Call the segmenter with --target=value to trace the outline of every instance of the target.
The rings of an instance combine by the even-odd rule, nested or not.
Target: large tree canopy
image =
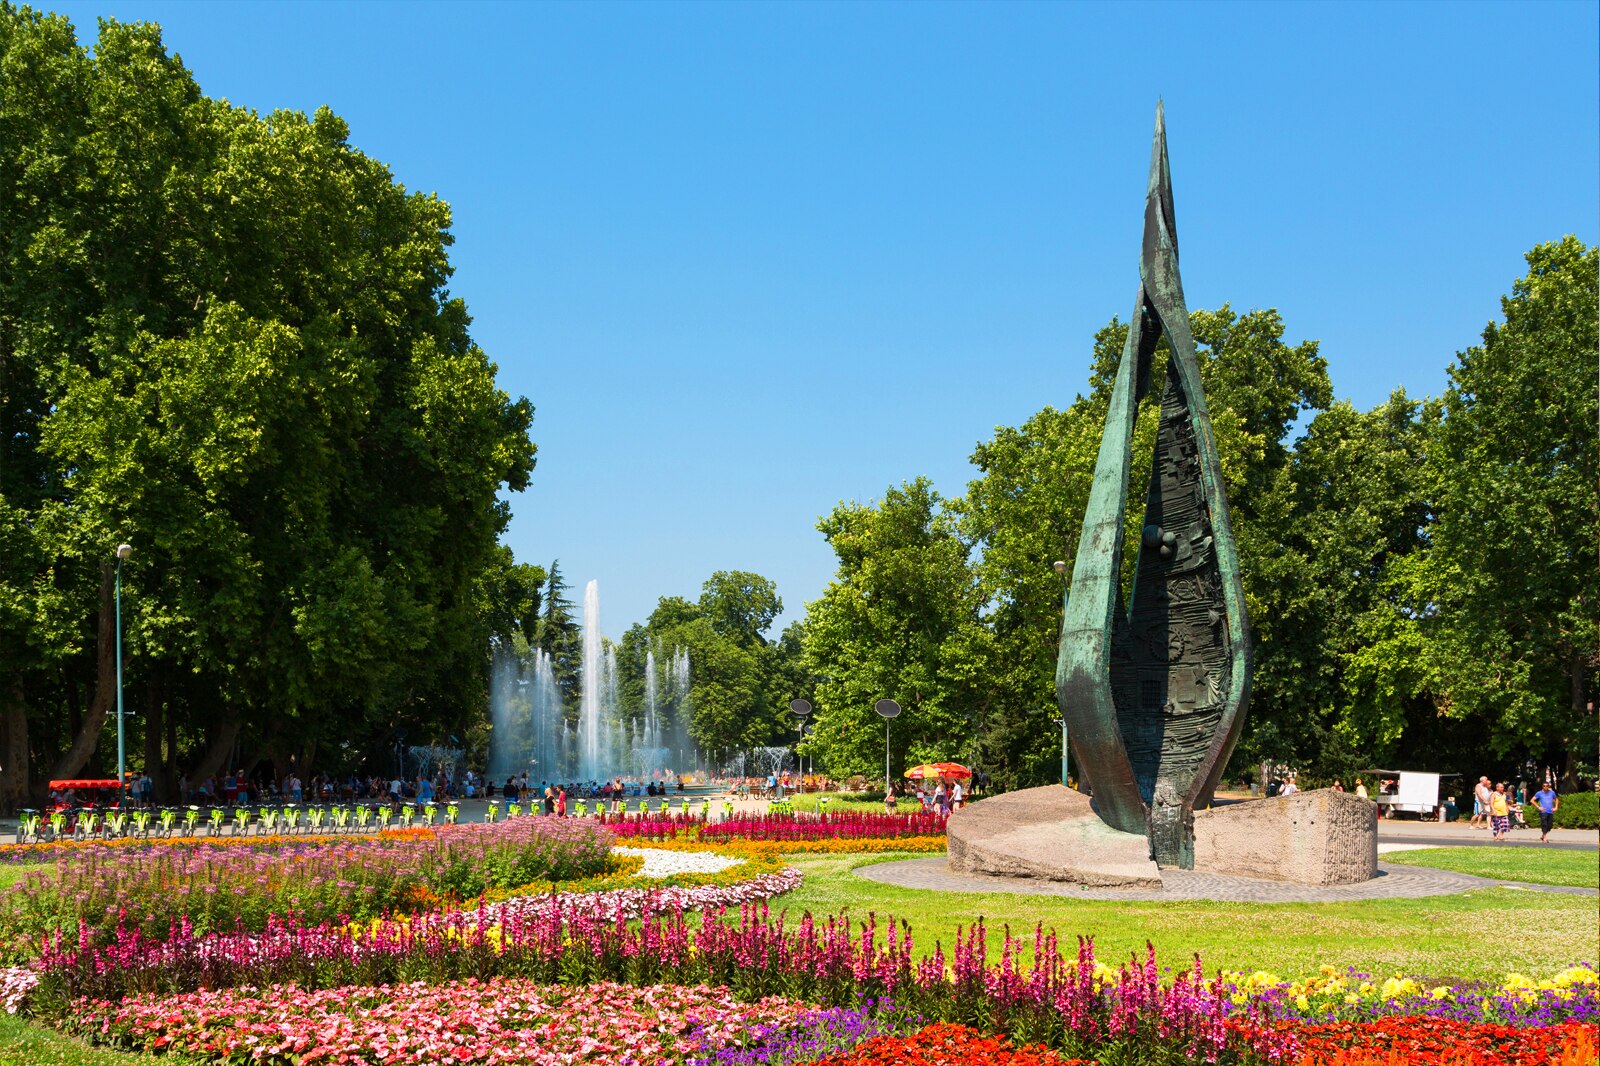
[[[1359,661],[1368,675],[1398,699],[1425,699],[1456,734],[1469,736],[1475,748],[1498,759],[1520,754],[1569,773],[1579,759],[1593,769],[1597,720],[1592,705],[1600,653],[1600,444],[1596,425],[1597,252],[1571,236],[1528,252],[1528,271],[1501,302],[1505,322],[1486,326],[1482,344],[1458,354],[1430,441],[1424,473],[1434,518],[1426,528],[1428,547],[1388,583],[1392,605]]]
[[[93,761],[111,698],[104,573],[120,540],[135,546],[123,572],[130,701],[142,710],[143,762],[157,777],[216,768],[242,734],[250,750],[309,758],[320,746],[362,744],[406,722],[442,730],[481,710],[492,599],[525,622],[538,612],[495,547],[508,513],[497,492],[524,488],[533,465],[530,406],[498,389],[494,366],[470,338],[466,306],[447,292],[450,209],[435,197],[406,191],[382,164],[349,146],[347,125],[329,111],[260,115],[205,96],[152,26],[103,22],[93,51],[80,47],[66,19],[8,7],[0,11],[0,316],[0,646],[3,794],[13,800],[26,792],[31,767],[72,774]]]
[[[1481,345],[1458,355],[1445,396],[1420,402],[1398,392],[1369,412],[1337,401],[1317,342],[1288,343],[1276,311],[1196,311],[1191,318],[1238,542],[1257,654],[1254,693],[1235,773],[1260,759],[1296,763],[1315,776],[1345,776],[1376,763],[1505,775],[1532,763],[1593,770],[1599,604],[1600,459],[1595,436],[1596,253],[1571,237],[1536,249]],[[1096,336],[1088,392],[1063,409],[1046,407],[1018,427],[1002,427],[971,456],[979,474],[961,498],[945,503],[920,479],[893,491],[874,507],[840,506],[820,524],[838,558],[838,574],[806,619],[804,664],[819,681],[818,752],[836,774],[871,770],[883,739],[868,711],[875,696],[917,694],[930,730],[909,714],[899,732],[915,757],[971,757],[1003,785],[1041,783],[1058,775],[1060,744],[1053,675],[1065,583],[1050,564],[1072,560],[1126,326],[1114,320]],[[1159,349],[1135,440],[1125,579],[1130,582],[1166,353]]]

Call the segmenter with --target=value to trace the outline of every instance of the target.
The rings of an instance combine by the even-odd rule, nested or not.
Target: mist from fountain
[[[534,782],[564,780],[599,782],[619,776],[657,777],[668,771],[686,773],[700,762],[690,737],[689,660],[686,648],[648,648],[644,665],[644,705],[637,718],[624,719],[620,711],[620,672],[617,647],[606,640],[601,630],[598,581],[589,581],[583,595],[581,681],[577,728],[569,728],[565,701],[550,654],[538,648],[519,651],[510,644],[497,642],[493,650],[490,703],[491,733],[486,773],[496,781],[526,771]]]
[[[602,748],[602,731],[609,735],[604,719],[609,718],[603,705],[605,685],[604,680],[603,638],[600,627],[599,586],[595,579],[586,584],[583,609],[582,662],[582,681],[578,727],[578,776],[583,781],[597,780],[611,768]]]
[[[567,731],[562,701],[549,654],[538,648],[523,656],[509,648],[497,648],[494,656],[491,681],[491,736],[486,772],[493,781],[526,771],[532,775],[560,776]]]

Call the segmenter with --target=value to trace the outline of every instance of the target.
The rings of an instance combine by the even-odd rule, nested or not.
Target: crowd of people
[[[1541,843],[1548,843],[1549,834],[1553,826],[1555,813],[1559,807],[1559,797],[1550,781],[1546,781],[1540,790],[1529,796],[1526,782],[1520,782],[1513,791],[1508,782],[1492,783],[1488,776],[1482,776],[1474,787],[1474,810],[1469,825],[1474,828],[1489,829],[1495,842],[1504,842],[1513,825],[1519,828],[1530,828],[1526,820],[1525,811],[1530,798],[1539,817]]]
[[[180,804],[239,806],[250,804],[423,803],[479,799],[536,804],[549,813],[564,813],[568,797],[591,799],[610,805],[632,798],[683,795],[691,779],[672,775],[642,779],[613,778],[605,781],[571,782],[533,781],[528,773],[508,776],[502,784],[469,769],[460,775],[444,768],[434,773],[403,777],[396,776],[315,774],[305,778],[293,770],[280,776],[262,772],[248,774],[237,769],[195,780],[183,775],[177,784]],[[115,780],[94,794],[67,786],[51,790],[48,798],[53,807],[116,804]],[[128,801],[132,806],[155,807],[156,787],[148,773],[133,773],[128,780]]]

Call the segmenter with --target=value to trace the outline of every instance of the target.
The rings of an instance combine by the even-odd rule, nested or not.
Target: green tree
[[[398,729],[427,740],[480,712],[487,681],[481,582],[509,513],[497,493],[524,488],[532,468],[531,407],[497,388],[494,366],[471,340],[465,306],[447,293],[450,210],[438,198],[408,193],[380,163],[349,147],[347,126],[329,111],[259,115],[204,96],[152,26],[103,22],[93,53],[79,46],[67,20],[9,6],[0,10],[0,253],[0,531],[19,549],[0,577],[0,646],[23,650],[3,703],[5,744],[26,733],[29,759],[6,761],[0,799],[26,792],[29,763],[69,774],[96,760],[112,678],[106,566],[119,540],[135,545],[124,572],[129,697],[141,711],[143,763],[166,784],[182,766],[203,777],[239,743],[282,766],[292,754],[308,764],[334,741],[383,750]]]
[[[1399,758],[1402,739],[1413,758],[1422,756],[1416,745],[1434,714],[1431,702],[1419,696],[1403,697],[1374,678],[1366,662],[1377,633],[1394,614],[1389,592],[1395,577],[1426,546],[1429,488],[1426,466],[1429,431],[1437,419],[1438,404],[1412,401],[1401,391],[1370,412],[1361,412],[1342,400],[1315,416],[1294,448],[1291,460],[1257,496],[1252,584],[1268,608],[1252,619],[1258,650],[1251,727],[1233,762],[1237,771],[1263,760],[1312,764],[1320,774],[1347,778],[1362,768]]]
[[[549,655],[553,672],[564,703],[570,724],[575,724],[582,683],[582,631],[573,603],[567,596],[569,587],[559,569],[559,560],[554,560],[548,570],[543,599],[544,613],[538,624],[534,643]]]
[[[1428,528],[1429,550],[1393,581],[1394,609],[1364,662],[1375,682],[1403,695],[1430,694],[1442,716],[1501,759],[1525,756],[1572,771],[1595,756],[1596,718],[1591,707],[1600,650],[1600,566],[1595,553],[1600,522],[1600,453],[1597,449],[1595,362],[1597,346],[1597,251],[1571,236],[1535,248],[1526,255],[1529,271],[1501,302],[1504,321],[1486,326],[1481,344],[1458,354],[1428,450],[1434,520]]]
[[[960,534],[958,521],[924,477],[890,489],[878,505],[841,504],[818,523],[839,561],[838,572],[819,600],[808,605],[804,669],[815,678],[816,726],[811,745],[834,775],[872,774],[883,766],[883,723],[872,710],[877,699],[894,698],[904,710],[891,732],[894,767],[922,761],[970,758],[971,722],[984,709],[991,638],[980,622],[981,592],[970,562],[971,546]]]
[[[783,609],[774,582],[760,575],[744,571],[718,571],[704,584],[698,605],[700,615],[706,619],[715,631],[748,646],[765,644],[765,634]]]

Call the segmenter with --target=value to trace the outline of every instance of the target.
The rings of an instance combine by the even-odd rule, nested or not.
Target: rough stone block
[[[1088,797],[1058,784],[988,797],[953,813],[947,825],[948,867],[955,872],[1034,878],[1100,887],[1158,887],[1161,883],[1159,870],[1150,857],[1149,843],[1144,836],[1121,832],[1106,825],[1094,811]]]
[[[1240,802],[1195,813],[1195,869],[1199,871],[1315,885],[1355,884],[1377,877],[1377,827],[1374,803],[1351,794],[1320,790],[1281,797]]]

